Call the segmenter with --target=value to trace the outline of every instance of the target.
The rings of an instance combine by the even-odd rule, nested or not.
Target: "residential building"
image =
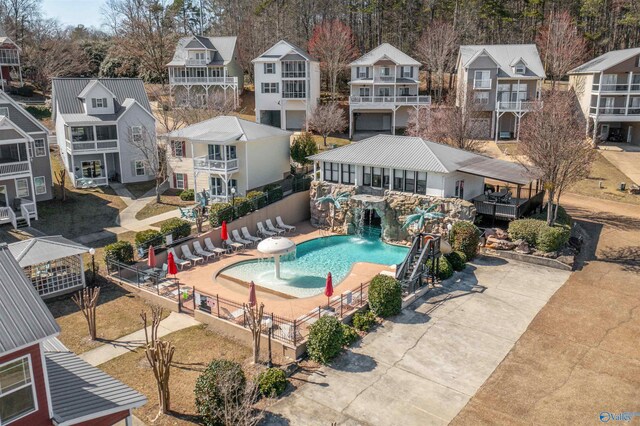
[[[282,39],[261,55],[253,60],[254,68],[255,92],[255,104],[256,122],[273,126],[286,130],[293,130],[308,129],[308,118],[318,102],[320,95],[320,73],[319,62],[313,58],[304,50]]]
[[[640,144],[640,48],[633,48],[608,52],[568,72],[570,87],[575,93],[587,122],[586,133],[591,136],[594,142],[601,141],[624,142],[636,144]]]
[[[146,404],[144,396],[84,361],[70,351],[56,338],[61,330],[52,315],[10,252],[6,243],[0,243],[0,311],[2,315],[2,325],[0,329],[0,424],[16,426],[47,425],[113,425],[125,419],[127,426],[132,424],[131,410]]]
[[[458,105],[467,105],[466,96],[473,96],[474,110],[481,131],[478,137],[500,139],[519,139],[520,119],[528,112],[537,107],[545,74],[543,65],[540,59],[537,48],[534,44],[514,44],[512,45],[465,45],[460,47],[456,67],[458,87],[457,100]]]
[[[290,141],[291,133],[274,127],[252,122],[233,116],[219,116],[169,133],[163,136],[167,145],[167,159],[169,166],[169,181],[172,188],[181,189],[192,189],[197,193],[204,190],[208,193],[212,201],[230,201],[234,190],[236,195],[243,195],[253,189],[283,180],[290,172]]]
[[[55,124],[57,141],[62,159],[72,181],[76,187],[104,186],[111,181],[126,183],[149,181],[154,178],[148,158],[143,151],[154,149],[156,139],[155,120],[142,80],[137,78],[112,78],[100,79],[78,78],[54,78],[52,82],[52,117]]]
[[[431,100],[430,96],[419,96],[419,89],[420,81],[419,74],[420,62],[414,59],[388,43],[383,43],[371,51],[365,54],[350,64],[351,70],[349,109],[349,136],[358,131],[367,132],[379,132],[395,134],[396,129],[406,127],[411,111],[430,107]]]
[[[9,223],[14,227],[30,225],[30,221],[38,218],[37,202],[52,199],[52,176],[48,138],[49,130],[4,92],[0,92],[0,224]]]
[[[0,36],[0,84],[3,91],[8,90],[11,86],[11,81],[18,81],[21,88],[23,84],[21,69],[20,58],[21,48],[8,37],[4,36]]]
[[[177,104],[206,103],[210,96],[218,90],[225,96],[232,97],[237,108],[239,96],[243,89],[243,70],[238,61],[237,37],[207,37],[195,35],[179,39],[172,61],[167,64],[169,76],[170,90]]]

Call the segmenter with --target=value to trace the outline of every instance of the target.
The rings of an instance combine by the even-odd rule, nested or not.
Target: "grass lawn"
[[[38,210],[39,220],[32,222],[33,227],[49,235],[62,235],[68,238],[75,238],[79,236],[101,231],[105,228],[116,226],[116,219],[121,211],[127,206],[115,193],[111,188],[107,187],[88,189],[78,189],[73,187],[67,176],[66,192],[68,197],[65,201],[61,201],[61,190],[56,186],[54,193],[56,198],[38,203]],[[53,173],[62,169],[61,159],[56,153],[52,153],[51,160]]]
[[[155,188],[155,182],[156,181],[152,180],[147,182],[131,183],[123,184],[131,193],[136,199],[143,197],[146,193]]]
[[[520,154],[519,153],[519,143],[515,142],[499,142],[496,144],[501,151],[506,155],[511,155],[511,156]]]
[[[59,339],[71,350],[76,353],[82,353],[101,345],[106,341],[113,340],[131,333],[142,328],[142,324],[139,315],[143,309],[149,310],[149,306],[145,300],[102,278],[100,282],[101,291],[97,311],[97,327],[98,341],[90,341],[86,320],[73,301],[70,294],[45,302],[61,328]],[[168,316],[169,312],[164,315]]]
[[[620,182],[632,182],[629,178],[599,153],[597,153],[596,159],[593,164],[589,177],[575,184],[569,191],[570,192],[592,197],[640,205],[640,196],[618,191],[617,187]],[[602,181],[603,189],[599,188],[599,181]]]
[[[331,137],[331,136],[327,138],[327,147],[324,146],[323,137],[319,135],[313,135],[313,137],[319,147],[320,151],[331,149],[333,145],[342,146],[351,143],[350,139],[338,137]]]
[[[102,370],[142,393],[148,398],[148,402],[142,407],[135,410],[134,414],[147,424],[162,425],[174,425],[201,424],[196,414],[194,391],[196,379],[213,359],[230,359],[247,365],[251,353],[251,349],[236,342],[207,330],[205,325],[200,325],[166,335],[163,340],[171,341],[176,347],[172,367],[170,380],[171,398],[171,409],[174,415],[160,415],[156,421],[152,422],[158,412],[157,390],[153,374],[145,357],[143,348],[121,356],[99,366]]]
[[[168,189],[161,197],[161,203],[156,203],[155,199],[149,203],[141,210],[135,216],[137,220],[142,220],[168,212],[175,210],[179,207],[187,207],[192,206],[196,203],[193,201],[182,201],[179,196],[180,190]]]

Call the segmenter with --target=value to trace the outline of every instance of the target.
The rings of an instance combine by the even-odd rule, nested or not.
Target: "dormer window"
[[[521,75],[525,73],[526,69],[525,65],[523,64],[517,64],[515,67],[515,73]]]
[[[107,103],[107,98],[92,98],[92,107],[95,108],[107,108],[108,104]]]
[[[203,61],[206,59],[205,54],[205,52],[196,52],[195,54],[196,60]]]

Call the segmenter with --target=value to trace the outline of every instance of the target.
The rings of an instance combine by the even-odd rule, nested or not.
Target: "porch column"
[[[324,181],[324,160],[320,165],[320,181]]]
[[[344,165],[343,163],[338,163],[339,165],[339,177],[338,182],[339,184],[343,184],[342,174]]]
[[[75,173],[75,165],[73,153],[70,157],[71,161],[70,162],[70,170],[69,170],[71,177],[70,175],[73,184],[75,185],[76,180]],[[66,151],[63,155],[67,155]]]
[[[628,115],[628,112],[630,104],[631,89],[633,77],[633,72],[631,71],[628,76],[627,85],[628,85],[627,94],[625,105],[625,115]]]
[[[104,169],[104,173],[107,180],[107,184],[108,186],[109,177],[108,168],[107,166],[106,153],[103,153]],[[134,165],[135,167],[135,164]]]
[[[194,196],[194,200],[197,200],[197,174],[195,168],[194,143],[190,143],[191,147],[191,154],[193,169],[193,180]]]
[[[363,166],[355,165],[355,175],[354,186],[356,186],[356,188],[359,184],[359,178],[361,171],[361,167]]]
[[[313,181],[316,181],[317,179],[317,163],[314,159],[313,164]]]
[[[521,185],[517,185],[516,198],[518,199],[518,203],[521,195]]]
[[[395,129],[396,115],[396,111],[395,106],[392,112],[392,134],[395,135]]]
[[[531,199],[532,197],[532,188],[533,182],[530,182],[529,187],[529,194],[528,199]]]
[[[499,111],[496,111],[495,131],[495,135],[494,133],[495,138],[495,142],[496,144],[498,140],[499,128],[499,121],[500,115]]]
[[[354,115],[353,117],[353,112],[350,108],[349,113],[349,139],[351,139],[353,134],[353,123]]]

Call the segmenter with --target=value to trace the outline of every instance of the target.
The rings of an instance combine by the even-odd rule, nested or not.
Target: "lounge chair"
[[[261,235],[266,238],[271,237],[277,235],[277,233],[275,232],[270,231],[266,230],[262,222],[257,222],[258,234]]]
[[[276,217],[276,222],[279,227],[286,230],[288,232],[295,231],[296,229],[296,227],[294,226],[288,225],[284,223],[280,215]]]
[[[225,245],[229,248],[234,251],[238,251],[240,249],[244,248],[245,246],[244,244],[232,241],[229,237],[228,239],[224,241]]]
[[[180,269],[183,269],[185,265],[186,266],[190,266],[191,262],[187,260],[183,259],[178,256],[177,255],[174,248],[173,247],[168,249],[168,252],[172,254],[175,262],[178,267],[179,265]]]
[[[209,237],[205,238],[204,243],[208,251],[215,253],[219,256],[228,253],[228,250],[226,250],[222,248],[217,247],[214,245]]]
[[[265,223],[269,231],[274,232],[275,232],[279,235],[280,234],[285,233],[285,230],[274,226],[270,219],[266,219]]]
[[[251,235],[249,232],[247,227],[242,227],[241,230],[242,234],[245,239],[253,241],[255,243],[262,241],[262,238],[256,237]]]
[[[186,244],[185,244],[181,246],[181,250],[183,254],[184,257],[189,260],[195,265],[198,261],[203,262],[204,262],[204,258],[199,256],[196,256],[192,254],[188,245]]]
[[[203,257],[204,257],[208,262],[211,258],[216,256],[215,252],[208,251],[203,249],[199,241],[194,241],[193,243],[193,247],[196,254]]]
[[[241,237],[238,230],[232,230],[233,239],[237,242],[244,245],[246,247],[254,244],[255,243],[251,240],[245,239]]]

